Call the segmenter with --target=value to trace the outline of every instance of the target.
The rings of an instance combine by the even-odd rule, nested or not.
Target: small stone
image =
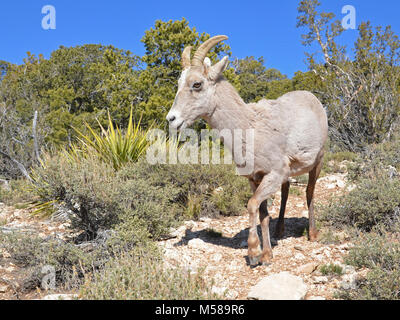
[[[323,284],[328,282],[328,278],[325,276],[318,276],[314,277],[314,281],[313,279],[314,284]]]
[[[344,244],[338,246],[339,249],[344,250],[349,250],[349,244],[348,243],[344,243]]]
[[[254,286],[251,289],[248,295],[248,299],[263,300],[303,300],[307,292],[307,286],[301,278],[293,275],[287,272],[282,272],[280,273],[271,275],[264,278]]]
[[[355,184],[351,184],[347,186],[346,190],[349,192],[353,191],[357,186]]]
[[[366,278],[369,271],[366,267],[365,269],[362,269],[357,272],[357,279],[359,279]]]
[[[221,187],[217,187],[219,188],[214,189],[212,193],[215,195],[217,195],[223,193],[224,189]]]
[[[301,253],[296,253],[294,256],[295,259],[297,260],[301,260],[305,259],[305,256]]]
[[[8,267],[4,269],[4,270],[10,273],[15,271],[15,267],[11,266]]]
[[[330,256],[331,258],[331,254],[329,250],[325,250],[324,253],[325,256],[329,258]]]
[[[11,254],[4,249],[0,249],[0,253],[3,257],[4,258],[10,258],[11,256]]]
[[[295,249],[303,252],[304,250],[304,248],[303,247],[299,245],[295,245],[294,248]]]
[[[322,255],[317,255],[313,258],[321,262],[325,259],[324,258]]]
[[[222,254],[218,253],[217,253],[213,255],[212,259],[214,262],[218,262],[221,261],[222,257],[223,257]]]
[[[223,287],[219,287],[213,286],[211,290],[212,292],[213,293],[217,295],[222,297],[226,295],[227,291],[227,288]]]
[[[186,227],[187,226],[180,226],[180,227],[176,229],[172,229],[170,233],[171,236],[176,237],[178,238],[183,236],[185,235]]]
[[[333,279],[331,283],[334,288],[339,288],[340,286],[340,281],[337,279]]]
[[[9,286],[3,285],[5,286],[0,286],[0,293],[5,293],[7,291],[8,287]]]
[[[201,217],[199,220],[202,222],[210,222],[213,220],[211,218],[205,217]]]
[[[343,188],[344,188],[346,184],[345,183],[343,180],[337,180],[336,185],[338,186],[336,187]]]
[[[343,270],[346,274],[354,274],[356,271],[354,267],[349,265],[344,265]]]
[[[188,247],[191,248],[204,250],[206,246],[205,242],[202,240],[198,238],[197,238],[190,240],[188,243]]]
[[[345,290],[356,289],[357,287],[357,274],[353,273],[354,274],[347,274],[342,277],[342,282],[340,283],[340,287]]]
[[[320,249],[315,249],[312,251],[312,255],[318,255],[322,254],[323,250],[323,248],[318,248]]]
[[[239,295],[237,291],[233,290],[229,290],[226,294],[226,298],[230,299],[231,300],[236,299],[238,296]]]
[[[297,268],[296,271],[298,273],[306,274],[310,274],[314,272],[314,270],[316,270],[319,264],[314,262],[310,262],[312,263],[308,263]]]
[[[191,220],[189,221],[185,221],[184,224],[187,228],[187,229],[191,229],[197,224],[193,221]]]

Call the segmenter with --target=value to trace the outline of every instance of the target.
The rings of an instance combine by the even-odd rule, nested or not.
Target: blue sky
[[[198,32],[206,32],[212,35],[225,34],[229,36],[228,42],[232,49],[233,56],[241,58],[248,56],[264,56],[267,68],[276,68],[289,76],[299,70],[307,70],[304,61],[304,48],[301,44],[301,30],[296,28],[297,7],[299,0],[277,0],[239,1],[234,0],[172,1],[155,1],[115,0],[111,1],[77,0],[2,0],[0,4],[0,59],[20,64],[28,51],[35,54],[43,53],[46,58],[61,45],[70,46],[92,43],[111,44],[119,48],[131,50],[135,54],[141,55],[145,52],[143,45],[140,41],[145,31],[154,25],[155,19],[174,20],[184,17],[189,21],[191,27],[195,26]],[[357,24],[368,19],[375,25],[391,25],[395,32],[400,36],[400,2],[396,0],[321,0],[323,9],[335,13],[337,17],[343,17],[341,10],[344,5],[353,5],[357,11]],[[56,9],[57,30],[45,30],[40,26],[43,15],[40,11],[44,5],[53,5]],[[357,34],[356,30],[347,30],[344,35],[342,41],[351,46]]]

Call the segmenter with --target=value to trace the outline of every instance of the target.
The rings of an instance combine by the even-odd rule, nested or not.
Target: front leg
[[[263,251],[262,256],[260,262],[264,265],[268,265],[271,261],[273,257],[270,239],[269,227],[270,217],[268,213],[267,204],[267,200],[265,200],[260,204],[259,214],[262,233],[263,241]]]
[[[259,263],[262,253],[260,245],[260,241],[257,232],[257,219],[259,211],[259,205],[257,201],[254,196],[248,201],[249,222],[250,224],[248,240],[248,254],[249,262],[251,266],[255,266]]]
[[[272,172],[264,176],[260,184],[257,188],[253,196],[248,203],[248,210],[250,217],[250,226],[248,244],[248,251],[250,264],[255,265],[260,262],[264,264],[269,264],[272,259],[272,249],[270,241],[269,226],[270,217],[266,209],[267,201],[266,203],[267,198],[277,191],[286,177],[276,172]],[[257,224],[256,220],[257,216],[260,216],[261,227],[263,236],[263,248],[262,253],[259,247],[260,243],[257,232]],[[262,208],[259,208],[263,202]]]

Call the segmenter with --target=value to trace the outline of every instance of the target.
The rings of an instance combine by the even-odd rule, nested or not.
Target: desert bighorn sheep
[[[248,241],[248,256],[250,265],[267,264],[271,262],[272,254],[269,232],[270,217],[267,210],[267,198],[281,188],[281,206],[275,233],[276,238],[282,237],[284,232],[284,214],[289,191],[289,177],[310,173],[306,193],[309,216],[309,240],[314,241],[318,235],[315,227],[313,197],[315,185],[321,169],[325,143],[328,133],[327,116],[322,104],[312,93],[305,91],[295,91],[285,94],[276,100],[262,100],[257,103],[246,104],[234,88],[222,75],[229,62],[227,56],[213,66],[206,56],[211,48],[222,41],[228,39],[226,36],[216,36],[202,43],[191,60],[190,56],[191,46],[184,49],[182,56],[183,71],[179,80],[178,89],[174,103],[166,118],[171,128],[182,129],[192,125],[197,118],[205,119],[211,127],[219,130],[254,129],[254,169],[251,174],[245,175],[249,180],[254,194],[248,202],[248,210],[250,217],[250,225]],[[259,214],[263,240],[263,250],[261,251],[260,242],[257,232],[257,214]]]

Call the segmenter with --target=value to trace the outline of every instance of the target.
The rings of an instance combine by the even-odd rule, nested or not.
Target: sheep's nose
[[[172,115],[168,117],[167,116],[167,120],[170,122],[173,122],[176,118],[176,116]]]

